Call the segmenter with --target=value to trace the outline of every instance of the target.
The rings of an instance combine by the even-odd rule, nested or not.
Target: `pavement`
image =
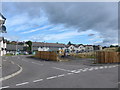
[[[2,77],[5,77],[14,73],[20,70],[19,66],[14,63],[13,61],[9,60],[2,59]]]
[[[3,57],[5,60],[14,62],[16,64],[21,66],[22,68],[22,72],[17,75],[2,82],[2,87],[0,88],[118,88],[119,83],[120,83],[118,80],[118,70],[119,65],[117,64],[108,64],[94,65],[90,62],[94,61],[90,59],[90,60],[85,59],[73,60],[66,62],[47,61],[44,60],[31,58],[27,56],[22,55],[20,56],[9,56]],[[3,73],[7,73],[6,69],[4,67],[3,72]],[[14,69],[13,68],[9,68],[10,72]],[[86,63],[88,64],[85,64]]]

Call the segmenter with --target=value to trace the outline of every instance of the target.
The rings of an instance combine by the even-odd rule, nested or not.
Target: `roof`
[[[14,51],[16,51],[16,45],[11,44],[7,44],[6,46],[7,50]],[[17,49],[22,50],[23,50],[23,47],[25,46],[21,45],[17,45]]]
[[[0,41],[4,40],[3,39],[3,37],[0,37]]]
[[[2,19],[6,20],[6,19],[0,12],[0,19]]]
[[[3,40],[4,44],[7,40],[3,38],[5,37],[0,37],[0,41],[1,41]]]
[[[37,42],[32,42],[32,46],[35,47],[65,47],[65,45],[63,44],[53,43],[49,43]]]
[[[70,45],[66,45],[67,48],[72,45],[78,48],[78,47],[82,45],[83,46],[85,45],[82,44],[72,44]]]

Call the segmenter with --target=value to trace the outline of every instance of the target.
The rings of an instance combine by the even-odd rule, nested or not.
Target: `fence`
[[[96,56],[95,63],[120,63],[120,52],[106,51],[98,51],[96,52],[95,53],[95,58]]]
[[[38,51],[35,55],[35,57],[46,60],[50,60],[57,61],[58,59],[58,57],[56,53],[52,51]]]

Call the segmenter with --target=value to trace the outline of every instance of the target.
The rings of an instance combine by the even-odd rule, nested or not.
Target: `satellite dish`
[[[6,28],[3,24],[0,28],[0,32],[3,33],[7,33]]]

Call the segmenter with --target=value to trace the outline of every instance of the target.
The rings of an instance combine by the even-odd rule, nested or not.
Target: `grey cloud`
[[[94,36],[96,34],[88,34],[88,36]]]
[[[117,33],[119,32],[117,31],[118,25],[117,23],[118,15],[117,11],[118,13],[117,7],[118,9],[117,3],[113,2],[89,2],[71,3],[65,3],[67,2],[61,3],[52,3],[54,2],[46,3],[40,3],[36,2],[38,3],[12,3],[15,5],[15,9],[13,11],[13,8],[8,8],[11,9],[11,12],[16,13],[27,13],[30,17],[31,18],[40,17],[42,13],[41,9],[42,10],[43,10],[48,18],[49,21],[54,24],[63,24],[67,27],[71,27],[79,30],[77,31],[80,32],[86,30],[92,29],[95,31],[99,32],[104,39],[103,42],[105,44],[107,40],[110,44],[116,42],[118,38]],[[6,7],[8,10],[7,6],[10,6],[6,4],[7,5],[3,6],[3,10]]]

